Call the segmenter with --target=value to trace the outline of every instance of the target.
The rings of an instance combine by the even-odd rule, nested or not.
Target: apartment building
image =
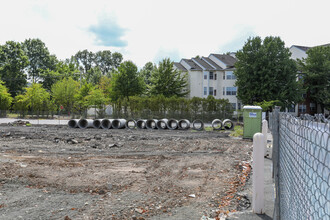
[[[217,99],[228,99],[232,105],[233,109],[237,110],[241,109],[241,102],[236,98],[237,92],[237,87],[233,84],[235,84],[236,78],[233,72],[234,70],[234,65],[236,61],[237,61],[233,53],[229,55],[225,54],[211,54],[207,57],[199,57],[188,59],[183,59],[179,62],[174,62],[174,67],[180,71],[188,73],[189,98],[194,97],[198,97],[205,98],[210,95],[214,96]]]

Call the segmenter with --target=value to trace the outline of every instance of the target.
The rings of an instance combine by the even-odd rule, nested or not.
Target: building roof
[[[177,62],[175,62],[173,63],[176,68],[182,71],[185,71],[186,73],[187,70],[183,65]]]
[[[236,64],[237,59],[229,55],[221,54],[210,54],[214,56],[221,61],[227,65],[227,67],[234,67],[235,62]]]
[[[201,70],[203,69],[196,64],[190,59],[182,59],[183,61],[187,63],[190,67],[190,70]]]
[[[212,71],[216,69],[214,68],[206,62],[203,60],[199,58],[192,58],[192,62],[193,60],[194,62],[205,70]]]
[[[203,60],[213,67],[215,70],[222,70],[222,68],[209,58],[207,57],[202,57],[202,61]]]
[[[310,49],[311,48],[306,46],[292,45],[292,47],[295,47],[306,52],[309,48]]]

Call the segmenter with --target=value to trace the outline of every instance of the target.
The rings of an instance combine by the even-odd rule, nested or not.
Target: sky
[[[171,0],[91,0],[0,0],[0,45],[11,40],[21,42],[30,38],[39,38],[45,43],[51,54],[55,54],[60,59],[65,59],[70,57],[80,50],[86,49],[95,52],[102,50],[108,50],[122,53],[125,60],[132,60],[140,69],[148,62],[157,63],[167,57],[177,62],[184,58],[191,58],[197,56],[207,56],[211,53],[221,53],[234,52],[241,49],[248,38],[258,36],[263,38],[267,36],[280,36],[288,48],[292,45],[313,46],[330,43],[330,0],[279,0],[275,1],[263,0]]]

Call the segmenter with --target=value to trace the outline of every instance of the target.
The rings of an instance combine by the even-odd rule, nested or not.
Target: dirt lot
[[[194,131],[121,130],[70,129],[66,126],[54,125],[35,126],[29,127],[0,125],[0,219],[147,219],[200,219],[203,215],[214,218],[221,216],[226,212],[244,209],[249,206],[249,202],[238,193],[244,186],[251,168],[247,162],[251,159],[252,142],[228,137],[228,133],[213,131],[198,132]]]

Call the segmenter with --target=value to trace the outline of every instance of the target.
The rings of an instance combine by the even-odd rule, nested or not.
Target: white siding
[[[294,46],[293,46],[289,49],[291,53],[292,53],[291,58],[295,60],[305,58],[307,58],[307,56],[306,52]]]

